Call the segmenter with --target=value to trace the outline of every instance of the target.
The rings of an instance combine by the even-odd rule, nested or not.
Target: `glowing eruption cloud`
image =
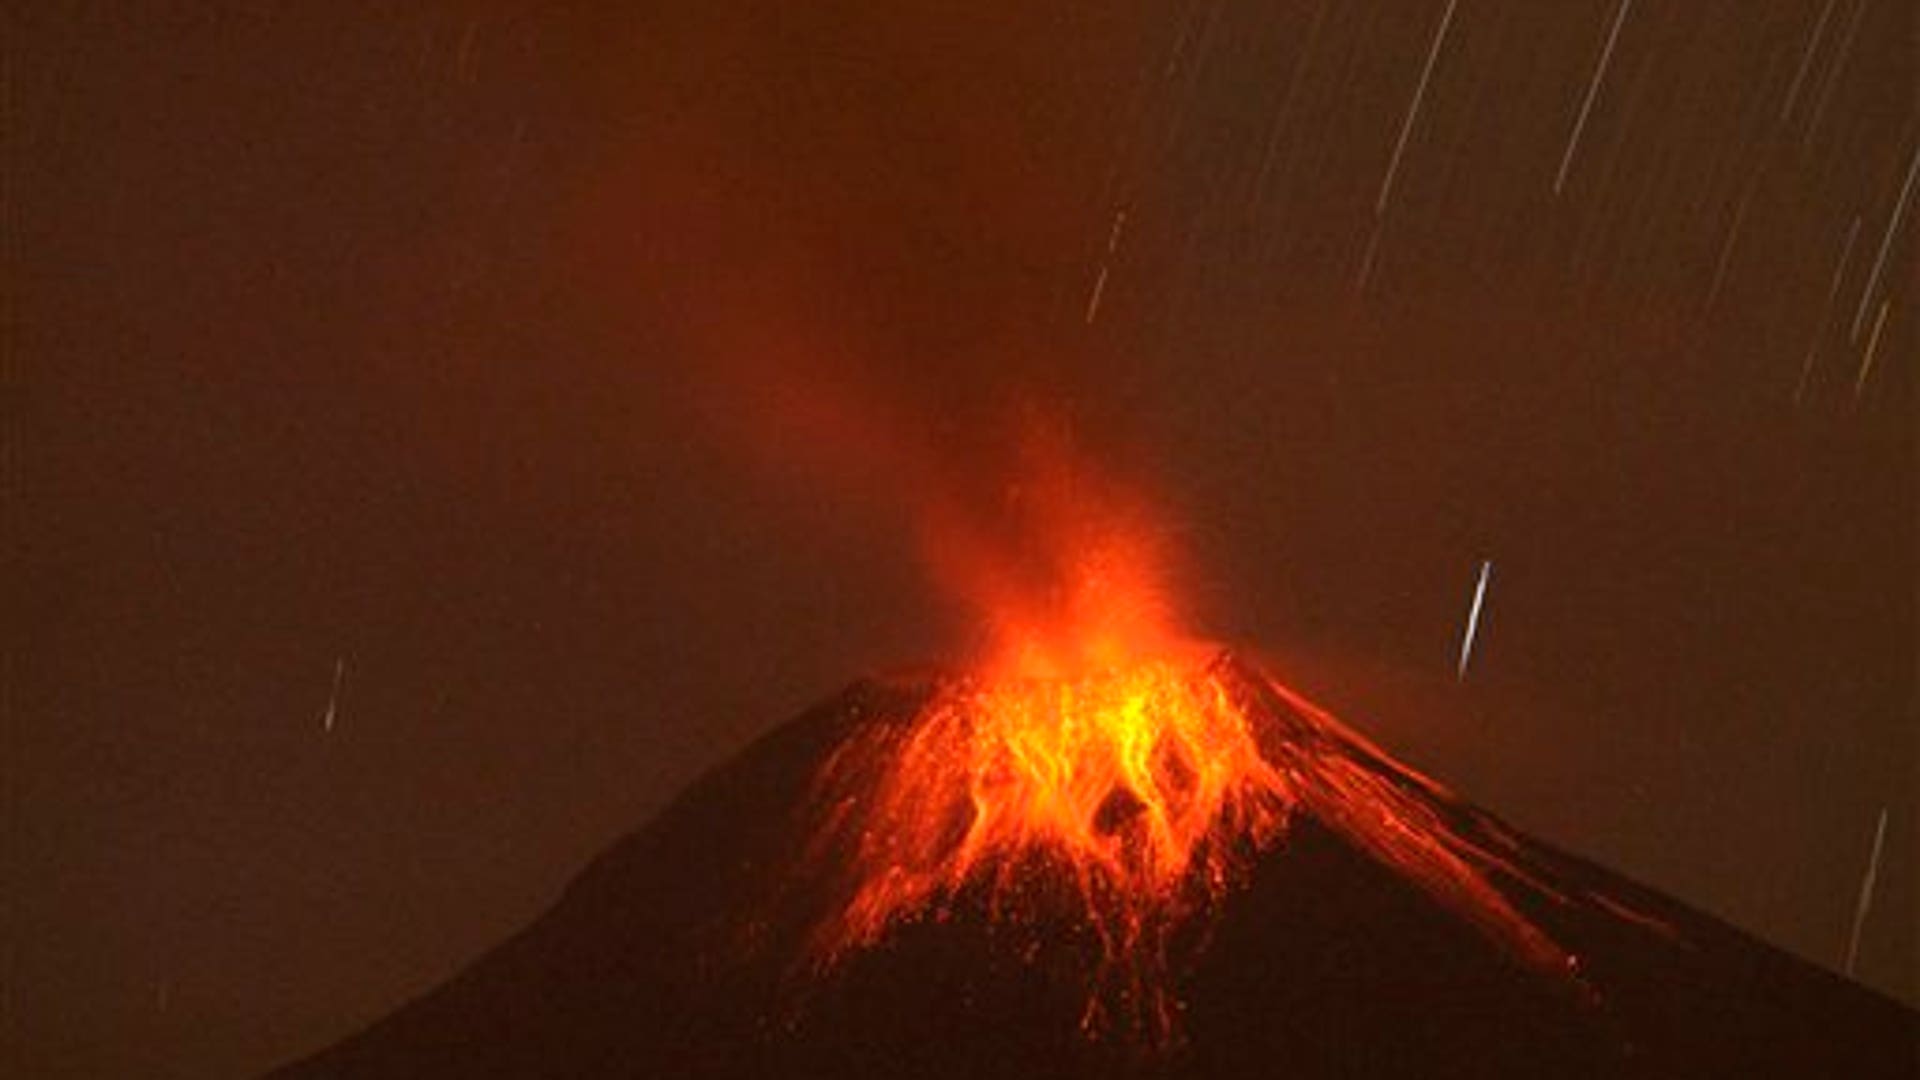
[[[1444,790],[1395,763],[1322,710],[1237,657],[1177,634],[1150,543],[1099,510],[1054,505],[1038,519],[1070,527],[1071,540],[1053,546],[1052,579],[1035,590],[989,589],[1009,610],[994,619],[995,653],[982,672],[946,680],[916,715],[861,727],[838,748],[818,777],[819,847],[845,861],[845,887],[814,935],[814,957],[826,967],[879,944],[896,925],[980,902],[991,919],[1033,927],[1061,915],[1100,946],[1081,1026],[1091,1035],[1114,1027],[1158,1043],[1178,1036],[1172,974],[1200,919],[1246,876],[1257,853],[1282,839],[1295,815],[1306,813],[1361,852],[1407,878],[1532,967],[1566,973],[1572,959],[1506,902],[1489,874],[1527,881],[1528,874],[1497,851],[1508,835],[1489,819],[1464,830],[1446,814],[1460,811]],[[1005,583],[1008,578],[976,563],[966,580]],[[1055,495],[1081,490],[1070,484],[1051,484]]]

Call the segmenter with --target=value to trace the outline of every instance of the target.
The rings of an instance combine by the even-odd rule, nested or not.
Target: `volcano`
[[[1523,834],[1403,765],[1254,664],[1221,651],[1142,673],[988,686],[963,676],[925,673],[864,680],[749,746],[587,867],[546,915],[454,978],[357,1035],[273,1074],[279,1077],[1485,1077],[1913,1076],[1920,1062],[1920,1018],[1903,1006],[1785,954],[1708,916]]]

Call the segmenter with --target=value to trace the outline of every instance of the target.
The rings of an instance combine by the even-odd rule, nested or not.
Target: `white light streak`
[[[1127,213],[1125,209],[1118,210],[1109,231],[1105,251],[1085,311],[1084,320],[1087,325],[1092,325],[1096,318],[1109,274],[1109,262],[1117,251],[1127,223]]]
[[[1779,119],[1784,122],[1789,115],[1836,3],[1836,0],[1827,0],[1820,16],[1810,36],[1801,61],[1784,100]]]
[[[1810,344],[1793,396],[1794,405],[1799,405],[1803,399],[1821,343],[1825,336],[1838,290],[1844,275],[1845,268],[1858,235],[1862,218],[1856,214],[1847,234],[1842,251],[1831,278],[1830,285],[1813,340]]]
[[[1631,0],[1622,0],[1596,68],[1558,170],[1553,189],[1556,196],[1561,192],[1592,107],[1595,101],[1620,31],[1630,9]]]
[[[1857,903],[1844,967],[1845,973],[1851,978],[1854,974],[1864,922],[1870,908],[1883,846],[1888,817],[1887,808],[1883,807],[1879,815],[1869,861]]]
[[[1883,300],[1880,306],[1861,366],[1857,374],[1853,388],[1853,396],[1856,401],[1861,397],[1876,357],[1877,349],[1889,310],[1890,300]]]
[[[1917,145],[1911,158],[1899,198],[1890,217],[1866,287],[1863,292],[1849,336],[1849,340],[1856,340],[1863,325],[1894,237],[1904,217],[1912,191],[1916,170],[1920,168],[1920,145]]]
[[[1821,92],[1808,121],[1802,149],[1810,148],[1820,124],[1821,119],[1839,81],[1862,21],[1862,17],[1871,0],[1860,0],[1844,34],[1835,56],[1830,62],[1829,69]]]
[[[1453,16],[1457,0],[1449,0],[1427,56],[1420,79],[1399,133],[1376,203],[1376,215],[1383,215],[1404,149],[1422,103],[1430,78]]]
[[[328,733],[332,732],[336,722],[340,691],[344,674],[344,656],[336,658],[327,706],[322,719],[323,730]]]
[[[1103,263],[1100,268],[1094,284],[1090,293],[1088,304],[1085,311],[1084,320],[1087,325],[1092,325],[1096,319],[1108,274],[1108,267]]]
[[[1757,184],[1749,184],[1736,209],[1735,215],[1717,261],[1715,273],[1707,298],[1707,307],[1712,308],[1725,279],[1741,230]]]
[[[1477,630],[1490,577],[1492,565],[1491,560],[1482,560],[1457,663],[1456,679],[1462,681],[1471,658],[1477,635]]]
[[[1356,283],[1355,290],[1356,296],[1364,294],[1372,273],[1384,222],[1380,219],[1376,219],[1363,254],[1360,271]]]

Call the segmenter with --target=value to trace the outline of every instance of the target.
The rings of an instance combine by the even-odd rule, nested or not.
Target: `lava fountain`
[[[858,729],[829,759],[818,775],[815,856],[831,851],[840,862],[841,896],[813,933],[812,955],[823,969],[885,941],[891,929],[977,902],[994,922],[1032,928],[1060,918],[1099,945],[1080,1026],[1090,1037],[1113,1032],[1159,1044],[1178,1040],[1180,951],[1204,946],[1206,916],[1244,877],[1258,853],[1283,839],[1293,815],[1309,812],[1374,859],[1413,880],[1532,968],[1570,973],[1573,959],[1506,901],[1492,879],[1527,877],[1513,861],[1444,821],[1438,786],[1395,763],[1327,713],[1246,661],[1180,631],[1151,531],[1063,468],[1053,467],[1024,490],[1043,572],[1022,580],[975,538],[944,536],[948,580],[964,582],[993,632],[993,650],[977,672],[947,679],[915,715]]]

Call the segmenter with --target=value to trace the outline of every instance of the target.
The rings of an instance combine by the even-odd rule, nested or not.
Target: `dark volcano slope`
[[[360,1034],[274,1074],[284,1078],[658,1077],[1377,1077],[1912,1077],[1920,1074],[1920,1017],[1897,1003],[1813,967],[1691,909],[1508,830],[1486,814],[1428,790],[1392,763],[1327,730],[1310,731],[1432,803],[1449,827],[1499,845],[1532,883],[1496,878],[1508,901],[1579,959],[1578,979],[1530,970],[1410,882],[1357,850],[1325,823],[1303,813],[1225,900],[1174,969],[1180,1042],[1157,1050],[1124,1035],[1088,1039],[1078,1028],[1096,948],[1066,920],[989,921],[977,897],[960,897],[947,917],[908,924],[822,978],[801,969],[801,939],[826,902],[805,874],[810,784],[825,756],[858,726],[912,716],[932,683],[867,681],[778,730],[702,780],[650,824],[604,853],[545,916],[452,980]],[[1262,704],[1303,733],[1316,723],[1267,694]]]

